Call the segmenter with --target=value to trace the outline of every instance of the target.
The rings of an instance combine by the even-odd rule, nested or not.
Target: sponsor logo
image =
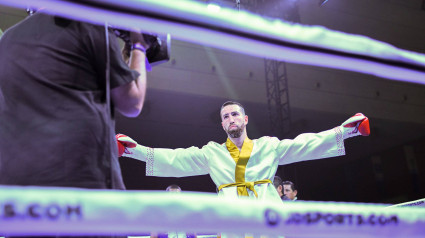
[[[397,215],[385,215],[371,214],[367,216],[358,214],[343,214],[321,213],[292,213],[288,219],[286,220],[285,224],[290,225],[294,224],[297,225],[314,225],[318,224],[335,225],[339,225],[372,226],[379,226],[398,225],[399,219]]]
[[[278,213],[277,212],[270,209],[267,209],[265,212],[265,214],[266,224],[273,227],[279,224],[281,219]]]
[[[344,214],[322,213],[318,212],[296,213],[290,213],[287,219],[282,219],[278,212],[271,209],[266,209],[264,215],[266,224],[271,227],[275,227],[280,224],[289,225],[307,225],[312,226],[317,225],[340,226],[395,226],[399,224],[399,217],[396,215],[370,214],[369,215],[355,214]]]
[[[25,205],[12,202],[7,202],[5,203],[0,203],[0,219],[6,220],[9,219],[32,219],[55,220],[64,219],[68,220],[73,219],[82,219],[83,217],[82,209],[81,205],[58,204],[54,203],[46,204],[33,203],[23,204]]]

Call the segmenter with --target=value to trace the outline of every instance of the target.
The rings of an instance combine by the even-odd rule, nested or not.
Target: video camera
[[[169,34],[162,35],[150,34],[142,33],[143,36],[146,43],[151,46],[146,50],[146,56],[150,65],[153,66],[166,62],[170,59],[170,55],[171,39]],[[123,40],[125,44],[125,52],[129,55],[131,51],[132,45],[130,38],[130,32],[126,30],[117,29],[113,29],[114,34]]]

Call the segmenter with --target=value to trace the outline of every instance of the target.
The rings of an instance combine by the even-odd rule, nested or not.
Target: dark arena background
[[[225,142],[226,136],[221,126],[219,111],[223,101],[232,100],[242,102],[249,117],[248,136],[253,139],[263,136],[276,136],[282,139],[293,138],[300,133],[324,131],[339,125],[357,112],[365,114],[370,119],[371,133],[369,137],[358,137],[345,141],[347,156],[280,166],[277,173],[283,180],[293,181],[298,186],[298,200],[336,201],[395,204],[425,198],[425,85],[410,83],[354,72],[283,62],[272,61],[261,58],[173,39],[171,46],[171,58],[169,62],[155,67],[148,74],[147,100],[140,116],[132,119],[122,117],[117,113],[116,132],[126,134],[145,146],[164,148],[184,148],[192,146],[202,147],[210,141]],[[269,17],[278,18],[305,25],[318,25],[333,30],[366,36],[393,45],[398,48],[425,54],[425,15],[423,0],[331,0],[327,1],[309,0],[279,0],[213,1],[206,0],[201,2],[253,12]],[[185,191],[216,193],[216,187],[208,176],[173,178],[145,177],[145,162],[122,157],[120,161],[125,183],[128,190],[164,190],[169,184],[177,184]],[[0,27],[3,32],[26,16],[26,10],[0,6]]]

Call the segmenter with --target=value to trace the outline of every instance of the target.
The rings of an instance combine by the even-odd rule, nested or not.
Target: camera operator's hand
[[[130,59],[131,53],[132,50],[135,44],[141,45],[144,49],[144,53],[146,53],[146,49],[147,51],[150,46],[145,40],[143,34],[138,32],[128,32],[128,38],[123,40],[126,42],[122,50],[122,54],[124,61],[128,64]]]
[[[146,50],[151,46],[147,43],[146,42],[142,33],[134,32],[130,32],[130,41],[131,41],[133,45],[138,43],[142,45]]]

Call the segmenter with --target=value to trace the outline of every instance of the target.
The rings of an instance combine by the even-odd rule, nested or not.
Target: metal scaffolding
[[[286,63],[273,60],[265,59],[265,76],[267,95],[267,100],[272,133],[273,135],[281,138],[286,135],[290,132],[290,126],[291,122],[290,111],[289,97],[288,88],[288,80],[286,72]]]

